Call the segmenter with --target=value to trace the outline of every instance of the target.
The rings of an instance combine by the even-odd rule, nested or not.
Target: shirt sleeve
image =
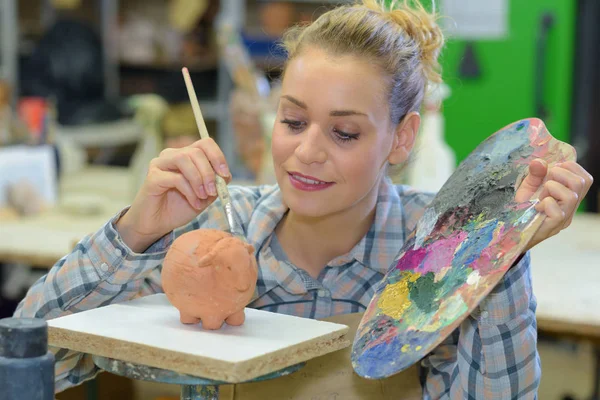
[[[508,271],[496,287],[463,323],[458,329],[421,362],[425,372],[424,399],[536,399],[541,376],[541,365],[537,350],[536,301],[532,288],[529,252]]]
[[[168,234],[153,244],[142,254],[135,253],[122,241],[115,227],[115,223],[129,208],[124,209],[107,222],[99,231],[82,239],[76,246],[72,252],[61,259],[41,278],[29,289],[25,297],[19,304],[14,314],[15,317],[33,317],[47,320],[132,299],[138,297],[163,292],[160,278],[162,262],[172,242],[183,233],[200,228],[227,229],[227,222],[220,209],[220,201],[216,201],[192,222]],[[55,356],[55,391],[59,392],[93,378],[100,371],[94,364],[90,355],[59,348],[50,347]],[[259,189],[245,188],[235,189],[231,188],[231,195],[236,201],[236,217],[242,221],[248,219],[256,199],[261,194]]]

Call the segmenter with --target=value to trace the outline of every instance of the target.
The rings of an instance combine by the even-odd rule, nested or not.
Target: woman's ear
[[[393,165],[401,164],[407,160],[413,148],[417,134],[419,130],[421,120],[419,112],[409,112],[397,126],[394,132],[393,146],[388,157],[388,162]]]

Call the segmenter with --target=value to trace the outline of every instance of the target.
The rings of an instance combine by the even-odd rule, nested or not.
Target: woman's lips
[[[332,186],[335,182],[327,182],[311,176],[309,176],[295,172],[288,172],[289,179],[293,187],[300,190],[307,191],[316,191],[323,190]]]

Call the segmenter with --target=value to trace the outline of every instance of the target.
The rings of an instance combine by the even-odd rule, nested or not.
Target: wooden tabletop
[[[57,206],[42,213],[28,218],[10,219],[0,213],[0,262],[22,263],[38,267],[49,268],[65,255],[70,253],[75,243],[88,234],[94,233],[118,212],[131,203],[135,195],[134,175],[130,169],[121,167],[91,166],[81,171],[60,179],[59,200]],[[251,185],[249,181],[235,180],[232,185]]]
[[[133,195],[131,188],[132,175],[128,169],[116,167],[89,167],[82,171],[61,179],[58,205],[38,215],[24,218],[4,220],[0,218],[0,261],[6,262],[23,263],[39,267],[50,267],[57,261],[72,250],[74,244],[86,235],[97,231],[106,221],[131,202]]]
[[[600,215],[590,214],[578,214],[569,228],[557,235],[537,245],[532,251],[532,264],[534,292],[538,301],[537,317],[539,329],[548,333],[565,334],[584,337],[600,341]]]

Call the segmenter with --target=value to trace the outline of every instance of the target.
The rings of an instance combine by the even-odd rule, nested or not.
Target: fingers
[[[173,160],[175,156],[181,153],[185,153],[190,154],[191,157],[203,157],[207,159],[211,165],[213,170],[225,179],[232,178],[224,155],[219,147],[212,138],[199,140],[190,145],[180,149],[166,149],[161,152],[157,160],[160,162],[160,168],[173,169],[174,165]],[[203,153],[197,152],[199,148]]]
[[[163,193],[171,189],[177,189],[180,193],[184,195],[189,204],[194,208],[198,210],[202,208],[202,201],[198,198],[189,181],[180,173],[157,169],[151,176],[153,185],[156,185]]]
[[[550,171],[548,175],[548,179],[555,181],[560,183],[574,192],[580,197],[584,192],[586,184],[585,179],[567,169],[560,167],[555,167],[550,169]]]
[[[562,213],[558,222],[561,229],[568,227],[571,224],[572,218],[576,210],[579,203],[579,198],[578,194],[557,181],[549,180],[544,184],[544,188],[540,197],[542,202],[548,199],[552,199],[560,209]],[[554,215],[558,215],[555,212]],[[551,216],[547,214],[549,218]]]
[[[189,147],[192,147],[202,149],[208,160],[212,166],[212,169],[222,177],[225,178],[230,178],[230,172],[224,155],[219,147],[213,139],[204,139],[196,142]]]
[[[193,159],[198,155],[193,156],[189,150],[178,150],[160,154],[162,155],[153,161],[155,167],[162,171],[180,172],[189,183],[198,198],[205,199],[208,197],[206,188],[204,185],[204,178]]]
[[[210,163],[204,155],[203,151],[200,149],[192,149],[192,156],[190,159],[195,166],[201,177],[201,180],[206,191],[210,196],[215,196],[217,195],[215,183],[215,174],[213,169]]]
[[[548,170],[546,165],[542,165],[536,161],[530,164],[529,174],[520,186],[515,197],[517,201],[526,201],[543,185],[539,198],[540,202],[536,205],[536,210],[545,214],[546,218],[533,239],[530,247],[558,233],[571,224],[574,215],[579,205],[589,190],[593,182],[593,178],[585,169],[575,162],[568,162],[556,164]]]
[[[185,148],[177,149],[166,149],[162,151],[159,157],[152,161],[152,165],[161,170],[166,171],[179,172],[186,178],[197,197],[204,200],[211,196],[217,196],[215,180],[215,171],[229,182],[231,177],[224,155],[216,143],[211,139],[202,139]]]
[[[571,207],[575,207],[578,203],[579,199],[579,195],[575,192],[571,190],[567,187],[558,182],[553,180],[549,180],[544,184],[544,188],[540,196],[540,200],[550,197],[554,198],[560,206],[563,211],[568,214]]]
[[[565,212],[565,221],[563,228],[568,227],[571,223],[574,215],[581,202],[589,190],[593,182],[593,178],[585,169],[575,162],[566,162],[551,168],[548,174],[548,182],[560,183],[560,187],[553,184],[544,190],[540,199],[549,195],[553,196],[561,207]],[[553,192],[549,189],[555,188]],[[570,195],[567,191],[571,191]]]
[[[548,238],[557,234],[563,229],[565,214],[563,210],[555,199],[551,197],[546,197],[536,206],[536,210],[543,213],[547,216],[536,236],[546,238]]]
[[[539,186],[545,177],[548,171],[548,165],[546,161],[542,159],[535,159],[530,163],[529,170],[529,176],[538,184],[535,186]]]
[[[567,207],[572,207],[565,210],[566,214],[564,228],[570,226],[573,217],[582,200],[587,192],[585,179],[578,175],[566,169],[559,167],[553,167],[549,173],[549,180],[560,183],[565,188],[566,188],[572,192],[571,196],[577,199],[573,202],[566,203]]]
[[[515,202],[524,202],[530,200],[543,183],[548,171],[548,165],[543,159],[536,159],[531,162],[529,166],[529,172],[528,174],[519,186],[515,196]]]
[[[585,197],[585,196],[591,187],[594,181],[592,175],[587,172],[583,167],[575,162],[570,161],[560,164],[558,164],[557,167],[568,170],[582,179],[584,183],[583,192],[579,194],[581,198]]]

